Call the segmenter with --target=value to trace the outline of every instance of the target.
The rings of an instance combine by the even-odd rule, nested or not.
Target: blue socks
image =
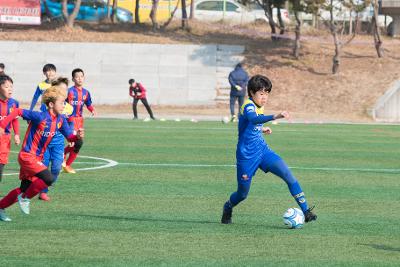
[[[288,183],[289,190],[292,195],[295,199],[297,203],[300,207],[304,214],[308,209],[308,205],[304,195],[304,193],[301,188],[299,183],[296,181],[295,183],[291,184]]]

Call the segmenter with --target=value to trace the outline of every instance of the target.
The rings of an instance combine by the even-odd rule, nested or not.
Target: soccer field
[[[16,204],[6,211],[13,221],[9,223],[0,222],[0,266],[400,266],[400,126],[379,125],[293,124],[271,125],[273,133],[265,138],[271,148],[283,157],[301,183],[309,204],[314,205],[318,220],[296,230],[286,229],[281,216],[288,207],[297,207],[284,182],[275,176],[257,171],[248,199],[235,208],[231,225],[220,225],[222,206],[236,187],[235,152],[237,139],[237,125],[214,122],[136,122],[125,120],[88,119],[85,124],[86,130],[85,142],[80,154],[74,167],[81,170],[76,175],[61,174],[57,183],[50,191],[51,202],[31,201],[31,215],[23,215]],[[1,196],[18,185],[16,153],[12,153],[0,186]]]

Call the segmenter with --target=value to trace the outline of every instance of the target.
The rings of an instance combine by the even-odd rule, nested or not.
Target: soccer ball
[[[228,117],[224,116],[226,117],[223,117],[221,121],[222,121],[222,123],[226,124],[230,122],[228,121],[230,121]]]
[[[283,218],[284,223],[288,228],[292,229],[296,229],[301,228],[304,224],[305,218],[303,213],[300,209],[296,208],[290,208],[284,213]]]

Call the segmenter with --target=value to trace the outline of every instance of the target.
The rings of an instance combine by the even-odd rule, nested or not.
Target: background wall
[[[73,43],[37,42],[18,42],[0,42],[0,61],[6,64],[5,72],[13,78],[15,91],[14,96],[17,100],[29,102],[38,83],[44,79],[42,72],[43,64],[52,63],[56,65],[58,74],[70,78],[72,69],[79,67],[85,71],[86,81],[86,88],[90,90],[95,104],[112,104],[123,103],[131,101],[128,95],[128,79],[133,78],[142,83],[148,91],[148,98],[151,104],[170,105],[211,105],[215,103],[218,89],[230,87],[226,78],[236,63],[243,59],[244,46],[214,45],[170,45],[148,44],[104,43]]]

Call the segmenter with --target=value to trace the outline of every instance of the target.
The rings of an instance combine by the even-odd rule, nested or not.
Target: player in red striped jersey
[[[83,139],[84,133],[83,129],[78,129],[76,135],[67,123],[66,118],[62,113],[64,109],[66,93],[61,87],[53,86],[45,90],[41,101],[45,103],[48,108],[46,112],[38,112],[17,108],[0,123],[0,135],[4,134],[6,125],[18,116],[26,120],[30,121],[23,143],[22,148],[18,156],[18,160],[20,165],[20,175],[21,185],[8,193],[5,197],[0,200],[0,220],[5,221],[12,221],[5,213],[5,209],[17,202],[17,200],[23,214],[30,214],[30,199],[52,184],[53,180],[52,174],[42,162],[43,155],[52,139],[58,130],[71,142]]]
[[[70,104],[73,108],[73,113],[69,116],[68,120],[69,126],[75,130],[75,131],[80,128],[83,128],[84,121],[83,116],[83,108],[85,104],[87,108],[92,114],[92,116],[96,116],[96,112],[92,104],[91,95],[87,89],[83,88],[84,78],[84,73],[82,69],[77,68],[72,71],[72,78],[74,82],[74,86],[68,89],[67,97],[66,102]],[[75,160],[83,144],[81,140],[74,144],[70,143],[64,150],[65,163],[63,165],[63,170],[67,173],[76,173],[74,169],[71,166]]]
[[[11,98],[13,90],[13,81],[10,76],[4,75],[0,75],[0,122],[4,119],[15,109],[19,107],[19,103],[15,100]],[[13,119],[10,124],[6,125],[5,130],[5,134],[0,137],[0,181],[1,183],[4,166],[8,163],[8,158],[11,146],[11,125],[14,131],[14,141],[16,145],[20,145],[19,128],[19,124],[18,119]]]

